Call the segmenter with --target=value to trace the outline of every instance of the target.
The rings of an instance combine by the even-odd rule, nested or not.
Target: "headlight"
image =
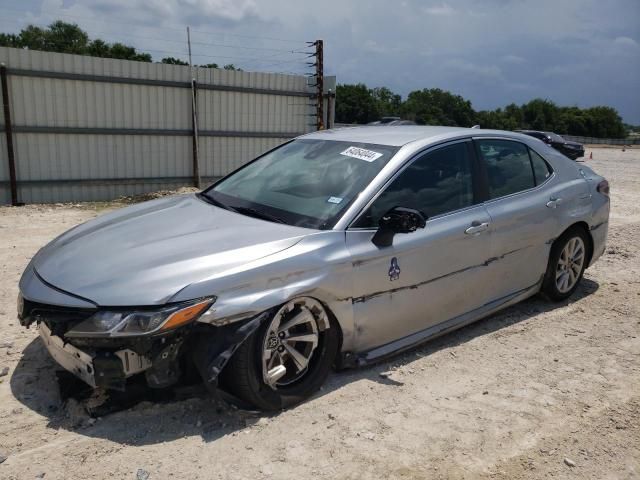
[[[171,330],[195,320],[209,308],[215,301],[216,297],[209,297],[166,307],[156,310],[122,311],[111,310],[99,311],[67,332],[65,337],[117,337],[143,335]]]

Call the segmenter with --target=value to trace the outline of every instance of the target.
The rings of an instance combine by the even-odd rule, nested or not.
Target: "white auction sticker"
[[[338,204],[342,202],[343,198],[341,197],[336,197],[332,196],[326,201],[329,203]]]
[[[340,153],[343,155],[362,160],[369,162],[372,162],[384,155],[381,153],[361,148],[352,146]]]

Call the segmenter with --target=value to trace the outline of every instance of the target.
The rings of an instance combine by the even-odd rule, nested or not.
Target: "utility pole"
[[[193,180],[194,184],[197,188],[201,188],[201,180],[199,168],[198,147],[198,135],[197,112],[197,89],[196,80],[194,77],[191,52],[190,29],[188,25],[187,27],[188,56],[189,58],[189,71],[191,79],[191,95],[192,117],[192,143],[193,165]]]
[[[317,130],[321,130],[325,128],[324,123],[324,115],[323,111],[324,107],[323,75],[323,40],[315,40],[316,54],[316,69],[317,91],[317,108],[316,112],[317,120]]]

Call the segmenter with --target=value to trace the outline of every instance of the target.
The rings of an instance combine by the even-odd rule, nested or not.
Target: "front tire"
[[[561,301],[570,297],[577,288],[588,263],[589,236],[581,227],[574,227],[566,232],[554,242],[550,253],[549,260],[542,287],[542,291],[550,300]]]
[[[320,303],[313,299],[305,297],[291,301],[280,307],[276,313],[259,327],[237,350],[221,374],[222,386],[236,397],[263,410],[271,411],[287,408],[303,401],[319,389],[328,375],[339,348],[339,335],[338,328]]]

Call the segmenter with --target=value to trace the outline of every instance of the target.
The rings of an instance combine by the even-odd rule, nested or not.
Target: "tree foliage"
[[[379,105],[373,95],[372,90],[368,89],[363,83],[350,85],[337,85],[336,90],[336,101],[335,114],[337,122],[365,124],[377,120],[381,115]]]
[[[401,110],[402,100],[400,95],[394,93],[386,87],[380,87],[378,88],[374,88],[371,92],[377,107],[377,110],[380,116],[397,116],[401,114]]]
[[[161,63],[166,64],[174,65],[187,66],[188,62],[182,60],[174,57],[166,57],[161,59]]]
[[[151,62],[152,58],[150,54],[138,52],[135,48],[118,42],[111,44],[99,39],[90,40],[88,34],[75,24],[58,20],[52,23],[46,28],[30,25],[21,30],[19,34],[0,34],[0,46],[73,54]]]
[[[402,112],[407,119],[412,120],[421,125],[439,125],[469,127],[473,126],[475,119],[475,113],[471,106],[471,102],[458,95],[436,88],[431,89],[425,89],[409,93],[407,99],[402,105]]]
[[[148,62],[152,62],[152,56],[147,53],[138,52],[135,48],[119,42],[109,43],[99,39],[90,39],[88,34],[76,24],[59,20],[52,23],[46,28],[30,25],[21,30],[18,34],[12,34],[0,33],[0,46],[34,50],[85,55],[96,57],[121,59]],[[189,63],[174,57],[164,57],[160,63],[176,65],[187,65]],[[221,67],[226,70],[242,71],[242,69],[232,64],[228,64]],[[199,66],[205,68],[221,68],[216,62]]]
[[[474,111],[471,102],[458,95],[437,88],[412,91],[403,102],[401,97],[385,87],[370,89],[362,83],[353,85],[348,84],[338,85],[336,89],[336,121],[342,123],[368,123],[379,119],[383,116],[400,115],[419,124],[469,127],[477,123],[483,128],[506,130],[527,129],[541,130],[574,135],[608,138],[624,138],[631,127],[624,124],[617,111],[613,107],[599,106],[582,109],[576,106],[566,107],[559,106],[550,100],[537,98],[521,105],[512,104],[494,110]]]

